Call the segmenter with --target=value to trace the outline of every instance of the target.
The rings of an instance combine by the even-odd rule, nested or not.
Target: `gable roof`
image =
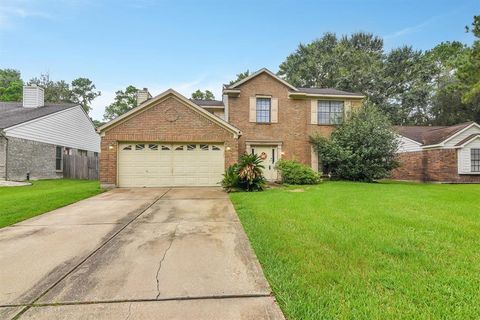
[[[78,106],[78,104],[64,103],[57,104],[49,103],[44,106],[35,108],[24,108],[21,102],[0,102],[0,129],[4,129],[26,122],[49,115],[54,113],[72,108]]]
[[[242,135],[240,130],[224,120],[212,114],[179,93],[172,89],[168,89],[162,93],[146,101],[122,115],[101,126],[97,130],[98,132],[102,132],[115,125],[120,123],[125,120],[126,120],[138,112],[153,106],[158,102],[170,96],[175,97],[188,107],[192,109],[201,115],[217,124],[236,135]]]
[[[263,68],[251,74],[245,78],[233,84],[226,87],[226,89],[234,89],[244,83],[260,75],[261,74],[265,73],[269,75],[294,91],[298,91],[298,89],[272,72],[266,68]]]
[[[243,79],[231,85],[224,85],[224,92],[240,93],[236,88],[244,83],[261,74],[265,73],[269,75],[278,81],[282,83],[292,90],[289,95],[296,96],[303,96],[307,95],[316,96],[328,96],[337,97],[348,96],[358,98],[364,98],[365,96],[360,93],[349,92],[335,89],[333,88],[313,88],[295,87],[266,68],[262,68]]]
[[[472,134],[467,137],[456,144],[455,146],[462,146],[468,143],[477,138],[480,138],[480,133],[475,133],[477,134]]]
[[[461,131],[475,124],[475,122],[467,122],[465,123],[459,124],[451,126],[396,126],[394,127],[397,132],[398,133],[410,139],[420,143],[425,146],[439,144],[452,137]]]

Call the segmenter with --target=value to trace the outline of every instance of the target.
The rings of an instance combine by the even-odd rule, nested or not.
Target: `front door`
[[[253,153],[259,156],[262,160],[262,164],[264,167],[263,171],[265,178],[269,181],[274,181],[278,179],[277,172],[275,168],[275,165],[278,159],[278,150],[277,146],[252,146],[251,148]]]

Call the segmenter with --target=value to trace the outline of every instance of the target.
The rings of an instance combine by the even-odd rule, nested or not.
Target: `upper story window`
[[[256,122],[261,123],[270,123],[271,121],[271,98],[256,98]]]
[[[476,148],[478,149],[471,149],[471,172],[480,172],[480,149]]]
[[[343,122],[344,114],[344,102],[342,101],[318,100],[318,124],[339,124]]]

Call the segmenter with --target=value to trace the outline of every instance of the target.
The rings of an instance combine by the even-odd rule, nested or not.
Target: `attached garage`
[[[224,148],[223,144],[200,143],[185,143],[181,144],[161,143],[123,143],[119,145],[119,187],[154,187],[177,186],[216,186],[221,179],[224,169]]]
[[[218,186],[225,168],[238,161],[238,143],[241,132],[226,121],[210,113],[172,89],[146,101],[135,108],[98,129],[101,136],[100,173],[100,181],[103,188],[120,187],[159,187],[182,186]]]

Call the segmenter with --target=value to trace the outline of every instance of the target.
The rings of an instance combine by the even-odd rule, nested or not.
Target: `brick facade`
[[[324,125],[310,124],[311,118],[310,99],[293,99],[288,96],[290,89],[284,84],[266,73],[262,73],[239,86],[240,92],[238,97],[230,96],[228,100],[228,121],[242,131],[242,135],[239,141],[239,154],[246,153],[246,141],[278,141],[282,143],[283,158],[296,160],[310,166],[312,162],[311,144],[309,142],[309,136],[316,134],[328,137],[335,126],[329,125]],[[278,123],[255,123],[249,121],[249,98],[257,95],[271,96],[278,99]],[[361,106],[361,101],[357,98],[352,105],[353,108]]]
[[[61,172],[56,172],[55,166],[56,152],[56,145],[29,140],[11,137],[8,138],[6,152],[6,175],[8,180],[25,180],[28,172],[30,175],[30,179],[34,180],[39,179],[47,179],[62,178],[63,176]]]
[[[103,186],[115,186],[117,182],[117,151],[118,143],[123,142],[207,142],[225,143],[225,167],[237,162],[238,156],[238,140],[231,132],[187,106],[173,95],[169,95],[153,106],[140,111],[123,121],[107,129],[102,135],[100,161],[100,180]]]
[[[398,159],[400,163],[400,167],[392,171],[391,178],[401,180],[409,180],[431,182],[464,183],[480,183],[480,175],[458,175],[458,155],[456,149],[436,149],[413,152],[398,153]]]

